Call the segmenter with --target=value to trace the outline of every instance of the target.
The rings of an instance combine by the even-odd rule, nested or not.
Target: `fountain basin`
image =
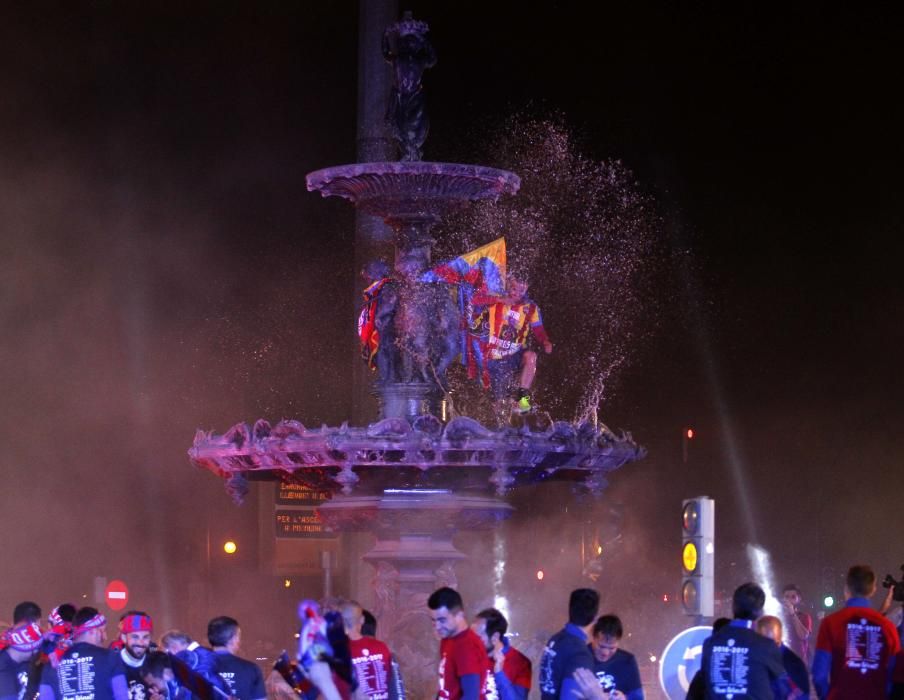
[[[520,179],[516,174],[498,169],[474,165],[428,162],[375,162],[343,165],[319,170],[308,174],[306,178],[308,191],[318,191],[324,196],[338,196],[353,202],[361,211],[384,218],[390,225],[398,226],[410,220],[437,222],[451,209],[478,200],[494,201],[504,194],[515,194],[520,186]]]
[[[434,417],[426,414],[412,424],[403,419],[386,419],[362,429],[346,426],[308,429],[296,421],[283,421],[274,426],[260,419],[252,428],[242,422],[221,436],[198,430],[189,455],[193,464],[225,478],[233,496],[241,498],[242,481],[248,478],[283,478],[348,494],[374,495],[388,488],[445,488],[495,492],[501,496],[514,487],[554,479],[577,481],[594,493],[600,493],[606,485],[605,474],[646,455],[628,434],[617,435],[604,426],[556,422],[541,431],[487,428],[472,418],[458,417],[444,425]]]

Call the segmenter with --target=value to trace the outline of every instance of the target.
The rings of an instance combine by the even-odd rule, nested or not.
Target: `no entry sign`
[[[109,608],[115,611],[124,609],[128,603],[128,589],[125,583],[119,580],[113,580],[107,586],[105,590],[105,600]]]

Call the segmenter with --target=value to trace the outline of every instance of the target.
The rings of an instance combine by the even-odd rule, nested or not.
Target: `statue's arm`
[[[424,62],[425,69],[434,67],[437,62],[437,54],[431,42],[425,41],[423,46]]]
[[[389,62],[393,62],[396,56],[392,49],[391,30],[387,29],[384,33],[382,39],[382,52],[385,60]]]

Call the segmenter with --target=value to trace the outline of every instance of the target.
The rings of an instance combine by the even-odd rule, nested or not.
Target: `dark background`
[[[9,3],[0,26],[0,455],[2,471],[0,614],[22,598],[35,597],[47,607],[91,592],[93,576],[122,577],[133,585],[133,600],[174,624],[186,615],[183,588],[201,570],[208,518],[214,537],[256,538],[255,507],[235,508],[213,476],[192,469],[185,454],[196,427],[221,432],[239,421],[293,417],[308,425],[339,424],[349,413],[347,346],[354,342],[349,314],[329,300],[350,298],[353,216],[349,206],[305,192],[306,172],[355,160],[356,3]],[[717,499],[718,587],[727,590],[750,576],[743,546],[754,541],[770,551],[779,583],[795,579],[812,605],[826,593],[841,594],[840,576],[852,562],[870,562],[883,574],[904,562],[899,536],[902,489],[902,336],[900,123],[895,21],[876,9],[835,12],[808,3],[782,7],[663,3],[590,10],[570,4],[414,2],[406,5],[427,22],[441,62],[426,77],[432,124],[426,158],[481,162],[481,135],[513,114],[560,114],[590,158],[620,158],[659,203],[674,273],[659,292],[668,310],[600,410],[607,424],[630,429],[651,455],[614,475],[604,504],[623,507],[623,542],[599,583],[630,622],[624,590],[644,580],[645,606],[678,588],[679,499],[704,493]],[[575,546],[575,532],[551,525],[570,499],[558,491],[553,499],[523,494],[535,517],[518,515],[508,532],[547,536],[549,552]],[[239,589],[253,579],[214,561],[219,606],[251,610]],[[513,548],[512,559],[519,581],[550,565],[543,551]],[[681,459],[681,434],[690,425],[697,431],[685,465]],[[553,628],[564,613],[564,598],[546,614]],[[649,649],[662,649],[649,614]],[[257,614],[264,619],[272,604],[261,592]],[[462,584],[481,594],[479,576]],[[681,615],[666,606],[672,627]]]

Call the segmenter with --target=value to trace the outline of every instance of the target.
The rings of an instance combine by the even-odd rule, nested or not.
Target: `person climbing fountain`
[[[527,349],[530,335],[540,344],[546,354],[550,354],[554,348],[545,330],[539,306],[527,296],[528,282],[521,277],[510,275],[507,280],[504,295],[496,295],[486,292],[477,292],[471,300],[475,308],[472,335],[476,336],[483,349],[483,358],[491,389],[496,403],[497,415],[505,410],[507,398],[513,400],[512,411],[516,414],[525,414],[532,411],[531,388],[536,375],[537,353],[533,350]]]

